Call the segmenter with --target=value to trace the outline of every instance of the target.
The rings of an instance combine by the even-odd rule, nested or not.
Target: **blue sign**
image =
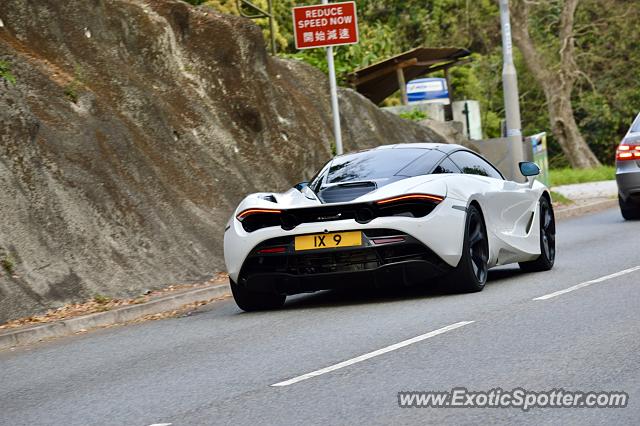
[[[409,102],[432,101],[449,100],[449,94],[446,79],[442,78],[422,78],[413,80],[407,83],[407,93]]]

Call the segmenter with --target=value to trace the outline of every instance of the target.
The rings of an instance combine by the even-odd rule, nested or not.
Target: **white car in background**
[[[542,271],[552,269],[555,257],[555,221],[549,190],[534,178],[540,170],[534,163],[520,163],[520,169],[530,182],[522,183],[506,180],[496,168],[478,154],[458,145],[420,143],[392,145],[335,157],[325,165],[309,183],[300,184],[284,193],[259,193],[248,195],[237,207],[225,231],[224,242],[225,259],[235,300],[241,309],[248,311],[282,307],[287,295],[360,284],[427,284],[437,277],[443,277],[447,284],[461,291],[481,291],[485,285],[489,267],[517,262],[526,271]]]

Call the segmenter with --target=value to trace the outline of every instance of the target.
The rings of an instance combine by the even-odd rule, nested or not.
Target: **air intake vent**
[[[277,201],[274,195],[273,194],[269,194],[267,195],[263,195],[259,198],[263,198],[262,199],[273,203],[277,203]]]
[[[372,182],[363,182],[365,183],[344,184],[329,187],[323,190],[318,194],[320,199],[325,203],[334,203],[347,202],[351,201],[376,189],[376,184]]]

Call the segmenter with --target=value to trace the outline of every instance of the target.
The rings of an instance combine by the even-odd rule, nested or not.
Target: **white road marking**
[[[532,299],[533,300],[546,300],[568,293],[588,286],[597,283],[605,281],[631,273],[640,270],[640,266],[636,266],[616,273],[601,277],[596,279],[581,283],[563,290],[558,291]]]
[[[369,359],[410,345],[467,325],[475,321],[463,321],[438,329],[392,345],[359,356],[303,375],[295,377],[291,379],[270,385],[274,387],[281,387],[291,385],[307,379],[315,377],[343,368]]]
[[[171,423],[157,423],[159,424],[154,424],[148,426],[170,426],[173,424]]]

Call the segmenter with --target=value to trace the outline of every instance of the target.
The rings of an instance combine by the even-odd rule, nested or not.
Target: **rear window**
[[[632,126],[630,131],[631,133],[635,133],[640,132],[640,113],[636,118]]]
[[[326,183],[330,184],[353,181],[367,181],[391,178],[395,176],[410,177],[430,173],[434,166],[443,157],[441,152],[428,149],[394,148],[396,149],[382,149],[367,151],[343,156],[335,158],[329,168]]]

